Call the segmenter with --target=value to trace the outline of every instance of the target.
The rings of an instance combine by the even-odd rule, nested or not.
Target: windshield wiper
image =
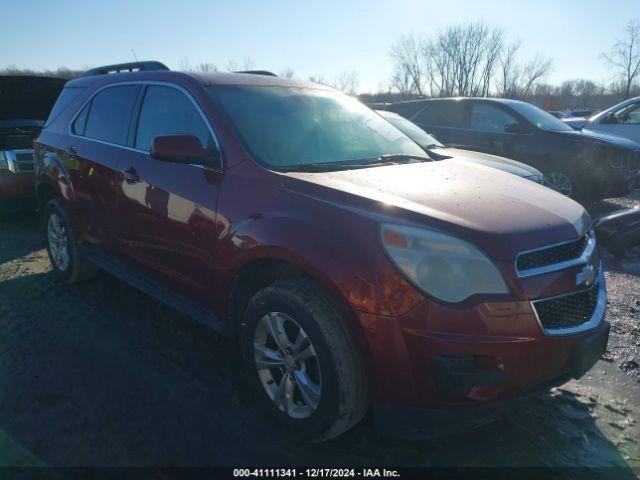
[[[370,165],[366,165],[356,164],[344,162],[315,162],[311,163],[303,163],[279,169],[286,172],[300,171],[303,172],[316,172],[329,171],[342,170],[354,168],[364,168]]]
[[[323,162],[303,163],[282,169],[283,171],[292,172],[290,171],[307,172],[316,172],[368,168],[374,166],[394,165],[406,160],[413,160],[428,161],[432,160],[428,157],[416,155],[400,154],[385,154],[378,157],[341,162]]]
[[[410,154],[385,154],[378,157],[371,159],[365,160],[366,164],[372,164],[393,162],[397,163],[401,161],[411,160],[428,161],[432,160],[427,156],[416,155]]]

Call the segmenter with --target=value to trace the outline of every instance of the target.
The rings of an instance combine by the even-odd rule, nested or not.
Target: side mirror
[[[504,128],[505,133],[518,134],[523,134],[528,133],[527,131],[521,124],[517,123],[512,123],[507,125],[506,124],[505,129]]]
[[[150,153],[151,157],[159,160],[178,163],[195,163],[209,161],[211,156],[203,147],[200,141],[195,135],[189,134],[173,134],[169,135],[159,135],[153,138]]]
[[[619,123],[617,118],[614,112],[610,112],[602,118],[601,123],[606,124],[614,124]]]

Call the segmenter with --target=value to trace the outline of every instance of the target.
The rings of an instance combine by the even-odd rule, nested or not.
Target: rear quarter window
[[[45,123],[45,127],[51,124],[62,112],[66,110],[69,105],[86,89],[83,87],[65,87],[62,91],[58,97]]]

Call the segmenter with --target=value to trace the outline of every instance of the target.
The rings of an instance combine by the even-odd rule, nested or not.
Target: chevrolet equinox
[[[60,281],[71,283],[87,278],[97,266],[225,335],[238,344],[259,405],[290,433],[309,441],[329,440],[357,424],[370,409],[378,428],[406,436],[423,437],[490,419],[521,399],[586,373],[605,350],[610,326],[604,319],[606,299],[604,278],[590,218],[578,203],[538,184],[492,168],[463,161],[430,162],[418,145],[355,99],[321,85],[280,78],[266,72],[198,74],[174,72],[154,61],[97,68],[66,84],[53,113],[35,144],[36,194],[43,215],[51,264]]]

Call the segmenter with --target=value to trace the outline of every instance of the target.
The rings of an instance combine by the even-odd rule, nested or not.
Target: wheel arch
[[[244,309],[253,295],[263,288],[280,280],[297,278],[306,279],[315,284],[330,298],[334,301],[345,321],[345,326],[363,353],[366,354],[366,345],[363,331],[356,314],[348,301],[337,286],[326,276],[293,259],[271,254],[273,255],[260,257],[250,259],[238,269],[233,277],[227,298],[226,315],[233,336],[237,339]]]

